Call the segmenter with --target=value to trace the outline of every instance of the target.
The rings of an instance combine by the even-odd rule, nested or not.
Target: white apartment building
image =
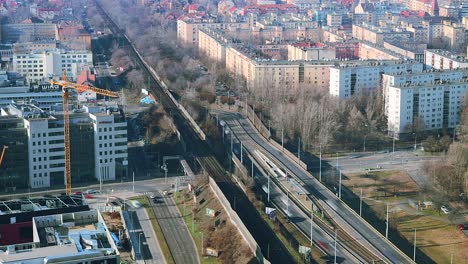
[[[388,115],[389,98],[389,90],[391,86],[401,87],[413,85],[417,85],[430,84],[442,81],[443,82],[456,82],[465,78],[468,78],[468,69],[446,70],[437,70],[431,69],[422,72],[412,73],[386,74],[382,74],[382,81],[383,95],[385,99],[385,114]]]
[[[329,93],[334,96],[344,99],[356,95],[363,95],[373,89],[381,87],[381,79],[383,73],[394,73],[417,72],[423,72],[423,64],[418,62],[406,61],[391,61],[369,61],[357,62],[354,64],[346,63],[342,63],[338,66],[330,67],[330,74]]]
[[[75,80],[79,73],[78,71],[85,65],[93,65],[92,53],[89,51],[69,51],[58,49],[53,50],[41,51],[34,51],[30,53],[15,53],[13,56],[13,69],[25,76],[29,83],[36,83],[46,79],[52,76],[62,76],[64,69],[66,72],[68,77]]]
[[[93,122],[94,136],[95,169],[96,179],[104,181],[115,180],[116,178],[116,165],[123,165],[128,158],[127,147],[127,123],[125,119],[119,115],[115,115],[110,113],[90,113],[89,115]]]
[[[465,57],[457,55],[445,50],[438,50],[432,49],[430,50],[425,50],[425,65],[431,68],[439,70],[444,70],[449,69],[451,70],[461,68],[468,68],[468,61]]]
[[[410,133],[413,123],[416,118],[423,120],[426,130],[445,129],[455,128],[459,124],[461,108],[468,91],[468,78],[455,81],[439,81],[431,83],[407,83],[403,85],[394,85],[389,87],[388,92],[388,127],[389,133],[393,134],[397,137],[402,133]]]

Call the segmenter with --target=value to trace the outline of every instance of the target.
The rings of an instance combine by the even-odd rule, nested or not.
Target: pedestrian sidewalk
[[[148,214],[144,208],[136,210],[137,215],[140,222],[141,227],[146,237],[146,241],[152,257],[152,259],[145,259],[145,263],[155,263],[159,264],[166,263],[166,261],[161,250],[160,246],[153,228],[150,220]]]

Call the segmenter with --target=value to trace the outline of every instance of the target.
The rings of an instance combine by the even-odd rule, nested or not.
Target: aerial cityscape
[[[468,263],[468,0],[33,0],[0,0],[0,263],[17,264],[61,263],[74,264],[118,264],[299,263]]]

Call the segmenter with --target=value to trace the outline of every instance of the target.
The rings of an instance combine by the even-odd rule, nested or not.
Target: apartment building
[[[305,42],[301,43],[295,43],[287,45],[288,57],[289,60],[332,60],[336,59],[336,53],[335,48],[326,45],[322,43],[316,43]]]
[[[461,113],[463,104],[468,92],[468,78],[450,81],[436,81],[429,83],[414,83],[408,82],[402,85],[398,84],[390,86],[388,90],[388,131],[397,137],[403,133],[411,133],[413,124],[416,118],[423,121],[426,130],[449,129],[455,128],[459,123]]]
[[[100,107],[89,108],[85,106],[84,110],[93,109],[89,112],[70,113],[70,130],[72,183],[102,179],[103,181],[114,180],[118,177],[126,177],[127,143],[127,124],[125,118],[118,114],[107,112]],[[11,103],[6,109],[2,109],[2,115],[0,121],[15,118],[22,120],[22,122],[16,122],[16,130],[0,127],[0,136],[4,130],[12,132],[9,136],[13,138],[17,137],[21,138],[22,133],[26,133],[28,139],[25,143],[27,147],[27,163],[25,167],[16,166],[9,170],[9,176],[14,175],[19,172],[23,173],[27,172],[28,185],[32,188],[47,188],[51,186],[63,186],[66,182],[64,174],[65,167],[64,152],[64,138],[63,117],[59,111],[56,116],[44,111],[32,104]],[[16,143],[6,142],[10,151],[16,152],[18,148]],[[0,142],[8,140],[0,138]]]
[[[233,42],[228,38],[224,37],[222,33],[214,30],[208,29],[200,29],[198,32],[198,48],[199,52],[211,60],[224,65],[226,60],[226,46]]]
[[[340,27],[342,24],[342,17],[344,17],[340,14],[333,13],[329,13],[328,15],[327,13],[327,26],[334,28]]]
[[[438,16],[439,14],[439,10],[438,1],[436,0],[403,0],[401,3],[408,8],[415,11],[423,11],[432,16]]]
[[[381,82],[382,74],[386,73],[423,72],[423,64],[421,63],[409,61],[359,61],[361,62],[347,63],[342,63],[338,66],[330,67],[330,77],[329,94],[344,99],[356,95],[364,95],[374,89],[381,87]]]
[[[425,64],[427,67],[440,70],[449,69],[468,68],[468,61],[466,57],[455,54],[445,50],[431,49],[425,51]]]
[[[359,58],[363,60],[399,60],[404,59],[403,55],[389,49],[388,49],[381,45],[377,45],[369,42],[364,41],[360,41],[362,42],[359,42]]]
[[[379,45],[383,45],[384,41],[410,41],[412,37],[412,33],[404,30],[400,28],[386,27],[379,27],[371,25],[363,24],[352,24],[352,36],[357,39]]]
[[[417,85],[432,84],[436,82],[455,82],[463,79],[468,78],[468,70],[464,69],[448,70],[439,70],[432,69],[419,72],[392,74],[382,74],[382,81],[383,95],[385,99],[385,114],[388,115],[389,89],[392,86],[404,87],[406,85]]]
[[[66,72],[68,77],[72,79],[76,79],[80,68],[87,65],[92,66],[93,62],[92,52],[88,51],[70,51],[59,49],[53,49],[55,50],[38,51],[34,51],[30,53],[15,53],[13,56],[13,70],[23,74],[29,83],[37,83],[41,81],[46,80],[50,77],[55,76],[62,76],[64,70]]]
[[[249,28],[249,23],[245,22],[234,22],[220,23],[215,21],[211,19],[197,18],[193,18],[188,16],[183,16],[177,20],[177,38],[181,44],[187,47],[198,47],[198,29],[209,29],[231,31],[235,32],[235,31]]]

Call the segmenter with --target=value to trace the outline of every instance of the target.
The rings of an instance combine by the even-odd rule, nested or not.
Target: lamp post
[[[142,256],[141,251],[141,235],[143,235],[143,233],[139,233],[139,251],[140,257],[142,257],[141,254]]]
[[[161,165],[161,169],[164,170],[165,174],[165,183],[167,183],[167,171],[168,173],[167,163],[164,163],[162,167]]]
[[[320,142],[320,149],[319,164],[319,180],[321,183],[322,179],[322,145]]]
[[[363,148],[363,152],[366,152],[366,139],[367,135],[364,135],[364,141]]]

